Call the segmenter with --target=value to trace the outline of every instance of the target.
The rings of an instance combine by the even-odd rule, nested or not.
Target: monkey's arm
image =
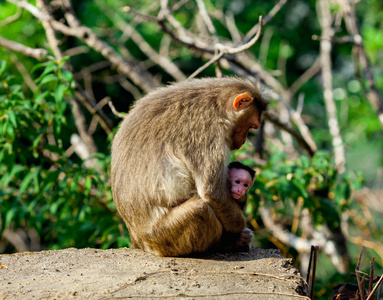
[[[241,232],[246,226],[246,222],[239,204],[236,201],[231,195],[227,181],[225,172],[223,170],[222,173],[216,172],[206,179],[200,178],[196,183],[198,192],[201,198],[208,202],[214,211],[218,219],[221,223],[225,231],[236,233]]]

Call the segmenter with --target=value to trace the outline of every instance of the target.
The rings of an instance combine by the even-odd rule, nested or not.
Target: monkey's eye
[[[245,187],[247,188],[249,185],[248,184],[244,184]]]
[[[237,184],[240,184],[240,181],[239,180],[235,180],[236,185]]]

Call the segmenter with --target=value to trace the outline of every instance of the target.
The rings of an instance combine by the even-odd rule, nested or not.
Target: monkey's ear
[[[246,107],[250,105],[253,100],[253,98],[246,92],[245,92],[236,96],[236,97],[233,102],[233,106],[235,110],[239,110]]]

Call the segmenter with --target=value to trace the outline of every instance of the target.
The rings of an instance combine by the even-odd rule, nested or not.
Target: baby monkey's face
[[[231,194],[233,198],[237,200],[247,193],[246,192],[250,189],[253,184],[255,177],[253,180],[249,172],[243,169],[231,168],[229,171],[229,180],[231,187]]]

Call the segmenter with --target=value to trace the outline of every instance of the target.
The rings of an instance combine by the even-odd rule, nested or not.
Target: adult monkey
[[[246,139],[249,128],[259,128],[262,112],[267,108],[267,102],[262,96],[259,89],[250,81],[235,77],[196,79],[179,83],[152,91],[137,102],[121,124],[112,145],[111,184],[116,208],[126,223],[133,245],[138,248],[162,256],[182,256],[203,251],[219,245],[227,249],[248,247],[253,234],[245,226],[245,220],[240,208],[231,196],[227,176],[227,160],[231,150],[240,148]],[[173,206],[178,199],[189,199],[180,205]]]

